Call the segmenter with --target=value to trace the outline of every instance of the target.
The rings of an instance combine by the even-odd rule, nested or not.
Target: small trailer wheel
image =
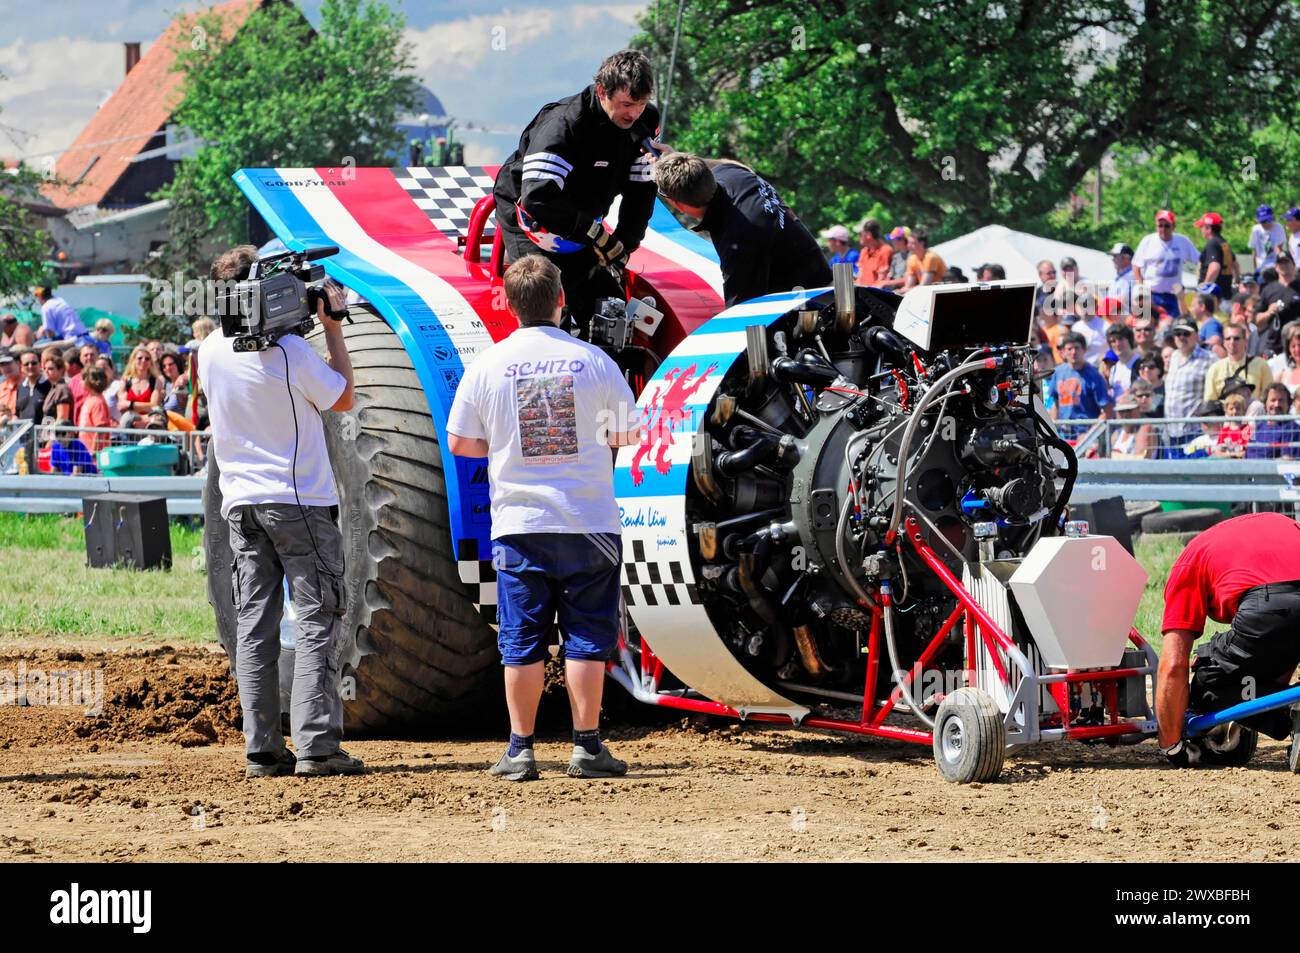
[[[946,780],[961,784],[994,780],[999,776],[1004,762],[1006,740],[1002,714],[991,697],[980,689],[963,687],[946,696],[940,705],[936,716],[933,737],[933,748],[937,769]]]
[[[1233,721],[1207,732],[1203,739],[1204,748],[1209,756],[1208,761],[1214,765],[1238,767],[1247,765],[1257,749],[1258,741],[1258,732]]]

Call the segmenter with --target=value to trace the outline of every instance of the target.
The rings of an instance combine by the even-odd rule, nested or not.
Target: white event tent
[[[1058,265],[1064,256],[1076,259],[1081,279],[1108,280],[1113,278],[1115,271],[1111,258],[1106,252],[1013,230],[1001,225],[989,225],[954,239],[935,245],[933,249],[947,265],[960,267],[968,280],[974,280],[979,266],[988,262],[1003,265],[1008,281],[1037,281],[1037,262],[1047,259]]]

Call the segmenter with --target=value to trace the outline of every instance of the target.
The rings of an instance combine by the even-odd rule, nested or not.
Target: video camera
[[[233,347],[236,352],[265,350],[286,334],[307,335],[314,325],[318,302],[324,301],[328,315],[340,320],[346,316],[346,309],[336,310],[330,300],[324,267],[313,262],[339,253],[337,245],[296,252],[283,252],[260,258],[252,264],[248,278],[238,282],[234,288],[219,295],[219,312],[223,334],[234,339]]]

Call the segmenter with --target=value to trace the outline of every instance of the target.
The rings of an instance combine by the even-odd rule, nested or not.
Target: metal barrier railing
[[[10,420],[0,427],[0,474],[17,473],[17,452],[24,446],[26,437],[32,426],[32,422],[28,420]]]
[[[211,432],[136,428],[93,428],[62,424],[43,424],[14,438],[19,445],[14,451],[15,464],[3,472],[38,477],[42,475],[65,476],[88,476],[99,475],[132,474],[144,466],[150,476],[185,476],[203,468]],[[103,453],[108,451],[147,446],[176,447],[174,458],[162,453],[147,459],[135,459],[131,456]]]
[[[1236,416],[1159,418],[1121,418],[1057,421],[1058,434],[1072,442],[1080,458],[1123,458],[1141,460],[1192,460],[1204,458],[1277,460],[1300,459],[1300,415],[1261,415],[1253,417]],[[1260,428],[1261,422],[1276,426]]]

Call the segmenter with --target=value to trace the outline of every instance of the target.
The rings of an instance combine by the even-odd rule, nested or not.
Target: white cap
[[[822,231],[819,235],[824,239],[832,239],[846,242],[850,241],[851,237],[848,228],[842,225],[835,225]]]

